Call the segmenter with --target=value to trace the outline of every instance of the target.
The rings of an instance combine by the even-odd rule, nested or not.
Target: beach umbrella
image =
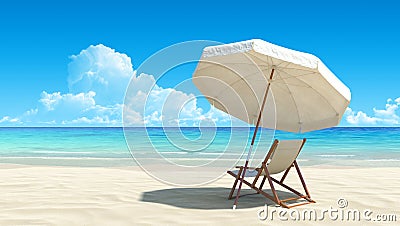
[[[235,209],[240,193],[242,183],[259,127],[263,127],[291,132],[306,132],[336,126],[340,121],[351,99],[350,91],[316,56],[275,45],[259,39],[222,45],[206,47],[203,52],[192,78],[195,85],[214,107],[250,124],[254,124],[255,128],[234,205]]]

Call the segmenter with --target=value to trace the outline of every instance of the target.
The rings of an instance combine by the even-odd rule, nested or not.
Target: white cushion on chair
[[[289,167],[290,167],[297,157],[300,151],[300,149],[303,143],[303,140],[283,140],[279,142],[279,143],[273,154],[267,167],[270,174],[274,174],[279,173],[285,170]]]

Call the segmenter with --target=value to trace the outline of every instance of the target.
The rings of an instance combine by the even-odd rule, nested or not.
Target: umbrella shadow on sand
[[[234,200],[227,200],[231,188],[217,187],[204,187],[200,188],[178,188],[166,189],[143,192],[140,201],[163,204],[182,208],[195,209],[231,209]],[[247,208],[262,207],[266,204],[269,206],[275,206],[276,204],[272,201],[253,191],[255,190],[244,189],[241,194],[238,206],[239,209]],[[277,191],[279,197],[284,198],[288,198],[293,196],[293,194],[288,192]],[[265,188],[265,192],[271,193],[271,190]]]

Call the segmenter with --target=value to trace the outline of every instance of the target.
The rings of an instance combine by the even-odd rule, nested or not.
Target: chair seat
[[[259,171],[252,169],[247,169],[245,173],[245,177],[256,177],[258,172]],[[239,171],[240,170],[232,170],[231,172],[236,175],[238,175]]]

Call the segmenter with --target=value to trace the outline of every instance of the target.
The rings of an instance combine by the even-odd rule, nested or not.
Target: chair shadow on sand
[[[163,204],[182,208],[197,209],[231,209],[233,204],[234,200],[228,200],[228,196],[231,188],[217,187],[200,187],[198,188],[177,188],[157,190],[142,193],[140,201]],[[254,190],[247,189],[243,189],[239,198],[238,209],[259,207],[263,207],[266,203],[269,206],[276,206],[276,204],[272,201],[259,194],[255,193]],[[284,198],[288,198],[293,196],[292,193],[281,191],[277,191],[279,197]],[[265,188],[265,192],[271,193],[271,190]]]

